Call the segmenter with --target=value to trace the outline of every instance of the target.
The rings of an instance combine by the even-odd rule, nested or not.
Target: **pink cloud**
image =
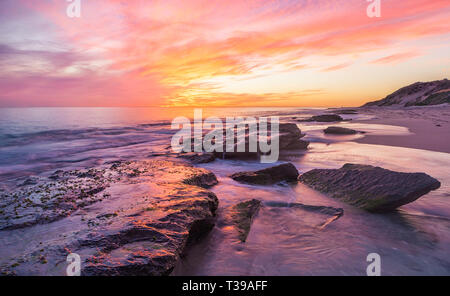
[[[394,54],[377,59],[371,62],[371,63],[376,64],[389,64],[401,62],[405,61],[418,56],[421,54],[417,52],[406,52],[404,53],[400,53]]]
[[[10,15],[4,13],[4,19],[11,24],[46,23],[33,33],[20,30],[10,32],[11,40],[23,39],[21,43],[7,42],[0,46],[0,88],[0,104],[8,104],[39,105],[156,105],[176,101],[192,90],[192,85],[200,85],[210,91],[210,96],[223,96],[214,92],[214,85],[198,82],[223,75],[234,76],[246,75],[283,65],[287,71],[306,70],[311,66],[302,59],[318,57],[332,63],[335,56],[366,53],[378,56],[375,52],[381,50],[394,50],[400,44],[426,37],[449,34],[450,3],[446,0],[383,1],[382,19],[369,19],[365,12],[367,2],[359,0],[273,1],[260,0],[244,1],[239,0],[217,1],[183,0],[152,1],[138,0],[82,1],[82,18],[70,19],[64,14],[68,2],[56,0],[40,1],[17,1],[5,0],[1,5],[11,8]],[[374,64],[393,63],[417,56],[420,48],[407,53],[397,54],[374,60]],[[47,42],[38,49],[27,48],[37,43],[26,40],[39,35]],[[344,63],[324,68],[323,72],[345,69],[351,63]],[[58,44],[58,50],[48,48],[52,42]]]

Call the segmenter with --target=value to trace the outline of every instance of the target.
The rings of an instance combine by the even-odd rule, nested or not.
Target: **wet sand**
[[[355,123],[381,124],[407,127],[412,134],[408,135],[372,135],[369,133],[363,137],[355,140],[355,142],[367,144],[373,144],[411,148],[450,153],[449,135],[450,135],[450,105],[441,105],[432,107],[408,107],[410,108],[399,107],[392,108],[384,107],[360,108],[361,113],[376,116],[372,119],[366,120],[354,120]]]

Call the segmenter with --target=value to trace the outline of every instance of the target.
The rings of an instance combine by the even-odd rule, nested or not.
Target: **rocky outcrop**
[[[402,88],[389,95],[383,99],[376,101],[367,103],[362,107],[377,106],[411,106],[436,105],[450,102],[450,81],[446,79],[428,82],[418,82]]]
[[[414,201],[427,193],[440,187],[440,182],[424,173],[410,173],[396,172],[381,168],[368,165],[352,164],[345,164],[341,169],[316,169],[308,172],[300,176],[299,181],[319,191],[357,207],[374,212],[384,212],[393,210],[401,206]]]
[[[309,142],[301,139],[306,135],[302,134],[300,129],[298,128],[297,124],[291,123],[281,123],[279,127],[279,143],[281,151],[286,150],[305,150],[309,146]]]
[[[227,151],[227,143],[226,132],[224,129],[222,142],[216,144],[217,146],[222,148],[221,151],[216,151],[208,153],[204,151],[195,153],[191,152],[185,153],[180,153],[179,157],[186,159],[192,163],[196,164],[210,162],[216,158],[227,159],[259,159],[261,155],[268,154],[260,151],[260,146],[258,141],[255,150],[250,151],[250,141],[251,137],[249,133],[249,128],[245,127],[245,137],[242,139],[237,139],[237,128],[235,128],[233,144],[233,148],[231,152]],[[306,150],[310,143],[301,139],[306,135],[301,133],[301,131],[295,123],[279,123],[279,134],[272,133],[269,129],[268,134],[268,139],[272,139],[277,136],[279,140],[279,151],[302,150]],[[243,142],[244,152],[239,152],[239,145]],[[191,151],[194,151],[194,141],[191,139]]]
[[[45,230],[38,242],[34,242],[10,258],[7,264],[0,267],[2,274],[31,275],[65,275],[66,258],[69,253],[78,253],[81,258],[81,275],[168,275],[185,251],[186,246],[204,237],[214,225],[218,200],[214,193],[205,189],[218,181],[212,173],[180,162],[160,160],[138,162],[120,162],[86,171],[59,172],[50,181],[41,180],[35,185],[28,186],[26,190],[10,194],[13,199],[7,199],[9,204],[0,215],[2,222],[9,230],[4,229],[2,235],[7,234],[12,237],[24,235],[38,231],[31,225],[46,223]],[[11,216],[15,208],[20,216],[26,210],[28,223],[24,224],[20,217]],[[71,206],[63,207],[68,210],[61,214],[60,206],[67,203]],[[32,201],[25,201],[29,197],[23,193],[33,193]],[[51,220],[42,215],[51,215],[56,212]],[[36,193],[37,188],[45,188],[40,192]],[[60,196],[63,200],[56,204]]]
[[[296,124],[292,123],[280,123],[278,136],[279,140],[279,151],[294,150],[305,150],[309,146],[309,142],[301,139],[306,135],[301,133],[301,131]],[[254,153],[250,152],[217,152],[216,155],[217,157],[228,158],[253,158],[258,156],[262,152],[258,152]],[[245,142],[246,151],[249,151],[249,137],[247,134]],[[278,135],[270,134],[269,132],[269,138],[275,137]],[[234,151],[237,151],[237,143],[235,149]]]
[[[242,242],[245,242],[250,231],[250,228],[253,220],[258,213],[262,204],[261,205],[261,201],[254,199],[242,202],[241,202],[231,207],[228,213],[227,222],[235,228],[237,232],[239,240]]]
[[[250,184],[254,184],[267,185],[277,183],[283,181],[296,181],[299,174],[296,168],[293,164],[289,163],[285,163],[277,166],[264,169],[256,171],[240,172],[233,174],[229,177],[237,181]]]
[[[348,128],[333,126],[326,128],[324,131],[325,134],[346,135],[350,135],[357,134],[358,132],[358,131]]]
[[[335,114],[324,114],[322,115],[318,115],[310,117],[309,119],[301,120],[299,121],[310,122],[337,122],[345,120],[339,115]]]
[[[218,204],[218,199],[213,193],[190,186],[182,187],[177,186],[176,190],[163,197],[156,202],[144,208],[136,208],[124,215],[120,214],[107,224],[95,227],[102,230],[93,235],[87,236],[72,246],[85,252],[85,248],[90,249],[94,247],[99,250],[86,259],[82,273],[84,275],[168,275],[179,261],[179,256],[183,254],[187,245],[197,241],[207,234],[214,226],[214,217]],[[130,222],[124,223],[129,216],[133,217]]]
[[[191,174],[184,178],[183,183],[191,185],[193,185],[205,188],[209,188],[217,184],[219,182],[218,181],[215,175],[211,172],[205,169],[200,169],[199,173],[197,173]]]

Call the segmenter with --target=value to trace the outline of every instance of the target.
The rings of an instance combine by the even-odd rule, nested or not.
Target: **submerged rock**
[[[10,217],[9,209],[10,205],[6,206],[7,211],[0,214],[2,226],[6,225],[11,230],[3,230],[2,234],[13,238],[37,231],[42,231],[42,227],[31,225],[46,223],[45,232],[40,235],[39,241],[33,241],[25,248],[17,250],[10,258],[2,258],[0,273],[22,275],[65,275],[67,265],[66,258],[69,253],[78,253],[81,258],[81,275],[169,275],[188,245],[200,239],[208,233],[214,226],[218,200],[214,193],[203,188],[218,182],[211,172],[182,163],[173,161],[154,160],[138,162],[119,162],[107,167],[103,167],[85,171],[73,171],[60,173],[57,181],[41,181],[40,185],[53,184],[49,189],[68,187],[62,197],[70,196],[70,206],[66,212],[51,221],[42,217],[42,203],[28,205],[31,219],[27,225],[15,217]],[[59,213],[62,204],[54,205],[56,198],[50,189],[50,193],[35,193],[44,198],[47,213]],[[94,191],[84,190],[86,197],[73,184],[91,184],[94,178],[99,187],[93,186]],[[27,196],[18,195],[21,191],[15,194],[17,201],[10,200],[22,214],[22,202]],[[30,192],[34,192],[36,188],[29,186]],[[31,202],[38,202],[39,198],[35,198]]]
[[[316,169],[308,172],[300,176],[299,181],[309,186],[334,198],[340,199],[347,203],[365,210],[376,212],[384,212],[393,210],[398,207],[414,201],[427,193],[440,187],[440,182],[424,173],[410,173],[396,172],[381,168],[368,165],[352,164],[345,164],[341,169]]]
[[[247,183],[252,184],[258,184],[265,185],[277,183],[283,181],[296,181],[299,175],[298,171],[294,165],[290,163],[287,163],[276,166],[256,171],[240,172],[233,174],[229,177],[239,182]]]
[[[329,127],[324,130],[324,133],[329,134],[346,135],[350,135],[357,134],[358,132],[358,131],[348,128],[333,126]]]
[[[341,208],[337,208],[325,206],[308,205],[300,203],[290,203],[275,201],[264,202],[266,206],[277,208],[289,208],[300,209],[309,212],[318,214],[325,217],[318,225],[316,225],[319,229],[323,229],[331,223],[335,221],[344,215],[344,210]]]
[[[233,206],[230,210],[228,219],[230,224],[234,226],[238,233],[238,237],[240,241],[245,242],[248,236],[252,222],[258,213],[261,207],[261,201],[259,200],[254,199],[239,203]]]

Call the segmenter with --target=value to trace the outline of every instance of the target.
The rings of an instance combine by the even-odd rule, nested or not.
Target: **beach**
[[[293,134],[281,142],[285,145],[299,135],[301,143],[309,146],[282,151],[277,163],[262,163],[256,159],[234,159],[180,155],[170,150],[170,138],[176,131],[169,127],[174,115],[192,117],[194,110],[134,109],[103,109],[77,108],[19,109],[4,111],[0,167],[2,194],[0,266],[3,273],[21,275],[64,274],[66,250],[82,254],[85,275],[118,275],[131,274],[180,275],[365,275],[367,254],[376,252],[382,256],[384,275],[449,275],[450,271],[448,255],[450,220],[450,181],[448,173],[450,157],[447,139],[449,107],[417,108],[354,108],[353,112],[324,108],[232,108],[204,110],[204,114],[226,116],[279,116],[281,124]],[[283,176],[273,184],[249,184],[229,177],[239,172],[262,170],[289,162],[300,176],[314,169],[338,169],[347,163],[380,167],[397,172],[413,173],[422,172],[440,181],[439,188],[389,213],[371,213],[315,190],[300,182],[278,182]],[[236,222],[236,209],[246,209],[250,204],[251,222]],[[308,118],[338,113],[343,118],[337,122],[316,122]],[[332,125],[356,131],[348,135],[325,134],[324,130]],[[163,250],[171,255],[159,259],[157,250]],[[81,118],[78,125],[66,118]],[[152,228],[141,229],[142,221]],[[163,260],[155,266],[153,260]],[[196,239],[186,236],[195,233]],[[15,114],[9,121],[7,114]],[[302,134],[295,134],[298,127]]]
[[[298,289],[303,276],[450,276],[450,48],[449,35],[450,1],[437,0],[383,1],[344,0],[290,1],[82,1],[29,1],[1,0],[0,7],[2,39],[0,49],[0,277],[21,276],[143,277],[169,294],[278,293],[281,288]],[[188,282],[184,276],[212,277],[226,275],[230,278],[200,278]],[[240,280],[240,276],[270,277]]]
[[[401,126],[407,128],[413,133],[405,136],[387,136],[367,135],[363,138],[356,141],[360,143],[386,145],[411,148],[450,153],[450,146],[448,142],[448,135],[450,135],[450,106],[446,103],[445,105],[424,107],[393,107],[389,108],[383,107],[362,108],[360,112],[375,116],[375,118],[366,120],[360,120],[356,122]]]

